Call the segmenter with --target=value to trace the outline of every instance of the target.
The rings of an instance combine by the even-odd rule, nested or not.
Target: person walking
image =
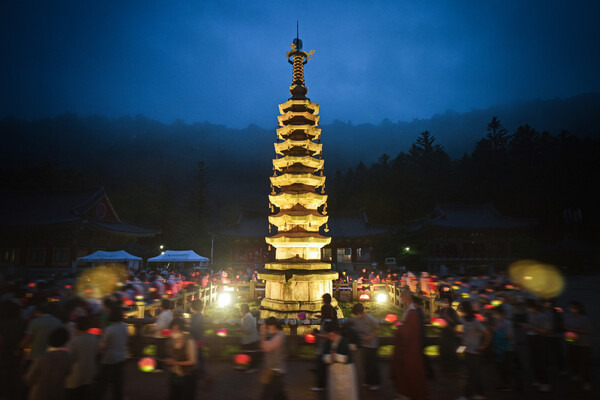
[[[460,303],[459,311],[462,313],[461,322],[463,326],[462,343],[464,347],[465,361],[467,376],[467,381],[464,390],[464,396],[458,398],[460,400],[473,399],[471,400],[484,399],[483,380],[481,369],[481,355],[485,349],[489,346],[491,339],[491,334],[476,318],[472,303],[467,300]]]
[[[260,338],[255,317],[251,313],[248,304],[244,303],[240,305],[241,321],[241,326],[240,330],[242,335],[241,340],[241,350],[250,356],[250,362],[248,366],[245,370],[246,373],[252,373],[257,371],[258,363],[260,356]]]
[[[401,298],[405,311],[402,323],[396,331],[394,339],[395,346],[390,368],[390,378],[394,383],[396,392],[403,396],[413,399],[425,399],[428,395],[425,361],[423,357],[423,339],[421,319],[413,301],[412,294],[409,290],[405,289],[401,293]]]
[[[570,365],[573,375],[573,380],[577,381],[581,380],[583,389],[586,390],[591,390],[590,361],[590,354],[592,326],[590,319],[586,314],[582,304],[577,301],[571,301],[568,306],[569,312],[565,318],[565,327],[568,334],[568,354]]]
[[[204,355],[205,340],[204,333],[204,325],[205,327],[203,311],[204,305],[202,301],[197,299],[192,302],[192,309],[194,312],[191,319],[190,328],[190,334],[195,343],[197,354],[196,362],[197,368],[198,378],[204,381],[207,386],[212,385],[213,378],[208,373],[206,366],[206,361]]]
[[[316,350],[316,365],[315,367],[316,385],[310,390],[315,391],[325,391],[327,383],[326,376],[326,366],[323,360],[324,348],[328,340],[325,330],[325,325],[331,321],[337,321],[337,310],[331,305],[332,299],[331,295],[328,292],[322,295],[323,304],[320,315],[321,321],[320,329],[317,331],[315,328],[314,333],[317,337]]]
[[[458,346],[458,339],[456,335],[456,326],[460,323],[458,313],[451,306],[451,298],[448,294],[443,294],[440,303],[440,307],[438,311],[438,316],[444,320],[446,324],[441,330],[440,343],[440,362],[442,371],[446,374],[456,374],[458,365],[459,365],[456,350]]]
[[[197,350],[191,336],[184,332],[185,328],[185,321],[181,318],[174,318],[170,324],[171,334],[166,343],[166,356],[165,363],[169,369],[169,400],[191,400],[195,399]]]
[[[325,329],[327,340],[324,347],[323,361],[327,366],[327,378],[328,400],[358,400],[359,396],[356,371],[351,356],[350,343],[349,339],[342,337],[338,321],[331,321],[325,324]]]
[[[285,363],[285,335],[279,322],[275,317],[269,317],[260,328],[260,338],[261,348],[264,353],[264,365],[260,380],[262,385],[262,389],[261,400],[286,400],[287,398],[284,387]]]
[[[127,326],[123,321],[123,314],[120,307],[115,306],[111,310],[108,319],[109,324],[104,330],[100,345],[101,356],[100,361],[100,371],[98,379],[97,396],[99,400],[104,398],[105,392],[110,384],[112,387],[112,400],[120,400],[123,398],[124,371],[127,355],[127,338],[128,340]]]
[[[64,397],[64,392],[65,380],[71,368],[72,363],[72,359],[71,355],[65,346],[69,339],[69,334],[67,329],[61,326],[53,330],[48,336],[48,346],[44,353],[40,354],[31,365],[24,378],[25,382],[29,387],[28,400],[62,400]]]
[[[353,321],[354,328],[358,333],[360,340],[360,346],[361,360],[363,364],[364,375],[365,379],[364,384],[372,391],[377,391],[380,387],[380,374],[377,356],[379,324],[376,319],[366,312],[362,303],[356,303],[351,310],[354,316]]]
[[[548,371],[548,352],[547,339],[546,335],[551,331],[551,321],[547,314],[543,312],[541,305],[533,299],[526,299],[526,305],[528,313],[528,322],[520,324],[525,328],[527,337],[527,342],[529,349],[529,359],[535,381],[532,383],[542,392],[549,392],[550,390]]]
[[[92,398],[92,386],[96,373],[96,358],[99,349],[99,345],[97,337],[87,332],[90,327],[90,318],[81,316],[77,318],[76,322],[74,335],[66,346],[70,352],[74,361],[70,374],[67,376],[65,384],[65,396],[66,400],[87,400]]]

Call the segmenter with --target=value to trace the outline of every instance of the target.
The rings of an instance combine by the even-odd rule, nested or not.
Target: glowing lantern
[[[461,296],[466,299],[470,298],[470,294],[465,292],[466,293],[462,293]]]
[[[497,307],[501,305],[502,303],[502,301],[500,300],[493,300],[492,299],[491,304],[493,307]]]
[[[143,353],[144,355],[149,356],[153,356],[157,354],[157,349],[156,345],[149,345],[145,347],[144,346]]]
[[[433,345],[429,346],[426,346],[423,351],[424,351],[424,354],[429,357],[435,357],[439,356],[440,352],[439,351],[439,346],[437,345]]]
[[[28,284],[28,287],[32,288],[36,286],[37,285],[33,282],[32,282]]]
[[[578,339],[578,334],[574,332],[566,332],[564,335],[566,341],[572,343],[577,341]]]
[[[560,307],[555,307],[555,311],[559,313],[563,313],[563,309]]]
[[[480,314],[476,313],[475,315],[474,313],[475,318],[480,322],[484,322],[485,321],[485,317]]]
[[[162,329],[161,331],[161,335],[163,338],[167,338],[171,336],[171,330],[169,329]]]
[[[151,372],[155,370],[156,366],[156,361],[151,357],[143,357],[145,358],[141,358],[138,362],[138,365],[139,369],[143,372]]]
[[[451,288],[453,288],[453,290],[459,290],[460,288],[460,286],[455,285]]]
[[[72,285],[65,285],[65,289],[71,289],[72,287]]]
[[[505,288],[510,290],[515,288],[514,287],[514,286],[510,284],[506,284],[508,285],[505,285]]]
[[[228,333],[227,329],[223,328],[221,328],[217,330],[216,335],[220,337],[225,337],[229,334]]]
[[[134,301],[132,300],[126,300],[125,303],[126,306],[130,306],[134,305]]]
[[[359,298],[359,300],[364,301],[368,301],[370,300],[370,296],[367,294],[361,294]]]
[[[494,307],[494,305],[490,304],[486,304],[484,307],[484,309],[493,309]]]
[[[137,301],[142,301],[144,300],[144,296],[142,295],[136,295],[135,298]]]
[[[387,314],[385,317],[385,321],[391,323],[393,323],[397,321],[397,316],[393,314]]]
[[[310,334],[310,333],[305,335],[304,339],[306,343],[313,344],[316,342],[316,336],[314,334]]]
[[[461,285],[462,283],[462,281],[458,281],[458,280],[454,282],[456,285]]]
[[[91,328],[87,330],[87,333],[92,334],[98,336],[102,335],[102,329],[98,328]]]
[[[298,319],[300,320],[304,320],[306,318],[306,314],[305,312],[302,312],[298,313]]]
[[[402,321],[396,321],[393,325],[394,328],[397,329],[403,325]]]
[[[432,326],[436,327],[437,328],[445,328],[448,324],[446,320],[442,318],[432,318],[431,320]]]
[[[234,356],[234,361],[236,365],[243,366],[249,365],[251,361],[251,357],[249,355],[245,354],[238,354]]]

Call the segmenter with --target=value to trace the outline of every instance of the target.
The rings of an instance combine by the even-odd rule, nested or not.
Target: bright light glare
[[[225,307],[231,304],[231,295],[227,293],[222,293],[218,296],[218,300],[217,302],[219,307]]]
[[[385,302],[389,299],[388,298],[387,294],[383,293],[380,293],[376,295],[376,301],[380,303],[384,303]]]

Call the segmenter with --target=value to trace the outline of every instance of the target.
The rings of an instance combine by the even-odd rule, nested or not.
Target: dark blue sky
[[[179,118],[187,122],[207,121],[240,128],[252,123],[268,128],[276,127],[277,104],[287,100],[292,68],[284,57],[295,34],[297,18],[300,22],[300,35],[306,50],[316,49],[315,56],[304,69],[310,98],[321,105],[322,124],[336,120],[377,123],[387,118],[393,121],[427,117],[451,109],[461,112],[512,101],[566,97],[600,89],[600,1],[513,0],[465,1],[240,1],[155,1],[7,0],[2,3],[1,27],[0,112],[30,119],[75,111],[78,115],[102,114],[111,118],[140,114],[169,123]]]

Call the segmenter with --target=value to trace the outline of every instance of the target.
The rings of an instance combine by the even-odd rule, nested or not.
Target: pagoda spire
[[[308,91],[307,87],[305,85],[303,67],[312,57],[315,51],[312,50],[308,53],[302,50],[303,45],[302,41],[299,37],[298,20],[297,22],[297,35],[291,45],[292,50],[287,52],[288,62],[293,65],[292,78],[292,86],[290,87],[291,99],[306,99],[306,95]]]

